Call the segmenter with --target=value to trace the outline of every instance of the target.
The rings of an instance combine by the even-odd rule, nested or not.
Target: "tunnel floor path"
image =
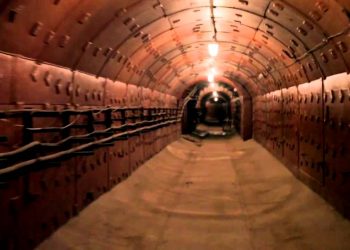
[[[89,249],[93,250],[126,249],[172,249],[176,250],[193,249],[304,249],[350,249],[350,222],[346,220],[321,198],[301,183],[274,157],[254,141],[243,142],[238,136],[230,139],[210,139],[203,141],[202,146],[197,146],[191,142],[181,139],[173,143],[142,166],[129,178],[104,195],[71,220],[37,248],[41,250]]]

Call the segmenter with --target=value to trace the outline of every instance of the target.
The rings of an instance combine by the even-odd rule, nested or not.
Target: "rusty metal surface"
[[[276,92],[254,98],[254,138],[266,147],[289,167],[294,174],[322,195],[346,216],[349,216],[348,209],[350,205],[347,198],[349,194],[348,167],[347,168],[349,143],[348,136],[349,112],[349,92],[350,82],[348,73],[341,73],[329,77],[324,80],[320,79],[294,87],[282,90],[282,101],[283,105],[275,106],[271,104],[272,100],[271,96],[276,96]],[[277,140],[282,140],[282,155],[280,148],[271,143],[271,134],[279,133],[279,124],[283,129],[283,135],[276,135]],[[268,128],[270,123],[274,126],[272,131]]]
[[[266,132],[267,137],[266,140],[266,147],[278,155],[283,155],[283,135],[282,118],[283,98],[282,93],[279,89],[278,91],[272,92],[266,95],[266,105],[267,111]]]
[[[282,112],[283,116],[283,156],[285,157],[286,161],[290,162],[292,166],[298,166],[299,152],[299,106],[300,104],[298,98],[298,87],[290,87],[290,88],[282,90],[283,100],[283,108]]]
[[[300,170],[307,174],[314,181],[322,185],[323,169],[322,170],[323,152],[323,122],[322,124],[323,116],[323,108],[322,104],[323,100],[322,91],[322,80],[315,80],[315,81],[302,85],[298,87],[299,92],[300,114],[300,130],[299,134],[300,150],[300,157],[299,162]]]
[[[17,56],[2,55],[0,59],[1,69],[1,80],[0,145],[0,211],[4,216],[0,228],[0,244],[2,249],[32,249],[60,226],[113,186],[130,175],[136,168],[180,135],[179,123],[171,123],[143,131],[114,143],[105,143],[96,148],[74,152],[73,156],[69,151],[92,141],[99,140],[114,133],[106,132],[106,128],[113,126],[116,128],[124,124],[130,124],[130,132],[146,123],[158,124],[177,116],[177,100],[174,96],[148,89],[144,90],[140,87],[120,82],[114,82],[102,77],[98,77],[81,72],[34,61]],[[144,151],[145,139],[147,138],[149,149],[146,155]],[[48,161],[37,160],[52,156],[59,157]],[[17,171],[17,166],[26,166],[30,166]]]
[[[122,180],[126,178],[144,162],[180,136],[180,124],[178,120],[173,120],[177,115],[177,109],[161,108],[144,109],[140,108],[107,110],[103,108],[97,112],[78,110],[67,113],[59,111],[34,111],[22,110],[2,112],[1,117],[11,116],[22,117],[24,132],[20,148],[16,150],[10,150],[5,147],[0,147],[6,151],[0,154],[0,194],[2,198],[0,204],[0,211],[6,217],[0,227],[0,242],[3,249],[32,249],[55,230],[105,192]],[[108,125],[120,132],[128,132],[121,136],[105,129]],[[75,127],[60,129],[67,122],[71,123],[73,119]],[[116,136],[116,144],[111,141],[106,141],[106,136]],[[151,123],[155,125],[146,127],[142,123]],[[121,114],[112,116],[112,112]],[[141,129],[135,131],[135,125]]]
[[[1,13],[3,20],[0,25],[1,41],[0,50],[18,54],[38,60],[56,64],[91,74],[138,85],[149,86],[160,91],[181,96],[181,91],[175,91],[176,87],[165,87],[170,82],[174,85],[182,85],[181,81],[192,82],[196,74],[203,75],[207,57],[207,45],[214,35],[224,51],[229,51],[233,47],[242,48],[228,57],[223,54],[217,57],[223,72],[230,71],[231,80],[237,78],[240,70],[250,72],[243,79],[254,96],[256,93],[251,80],[255,81],[258,74],[271,71],[277,71],[281,77],[288,66],[304,59],[305,55],[309,55],[305,67],[315,59],[315,65],[320,65],[325,76],[348,70],[348,19],[342,8],[342,1],[288,1],[202,1],[144,1],[99,1],[81,3],[77,1],[66,3],[59,1],[47,3],[28,2],[23,0],[4,4]],[[158,70],[165,67],[172,72],[176,72],[180,66],[190,67],[195,63],[204,67],[199,67],[191,77],[192,71],[186,71],[179,73],[172,73],[164,77],[166,70]],[[280,85],[273,83],[279,79],[263,82],[259,90],[266,93],[278,89]],[[257,60],[263,63],[262,68],[247,64],[243,58],[246,54],[253,61]],[[222,64],[226,60],[237,61],[238,70],[232,70],[232,66]],[[303,79],[294,78],[286,87],[303,83]],[[310,81],[317,79],[313,72],[308,72]]]
[[[334,193],[344,197],[348,197],[350,190],[348,177],[349,173],[348,160],[349,162],[349,137],[348,133],[349,127],[349,107],[350,109],[349,102],[350,94],[349,96],[350,79],[348,74],[340,74],[339,75],[333,76],[326,79],[324,87],[325,105],[324,115],[325,137],[324,148],[325,152],[324,161],[325,159],[324,175],[325,185]]]

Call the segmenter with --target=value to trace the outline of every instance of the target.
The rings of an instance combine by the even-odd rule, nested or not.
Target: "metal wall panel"
[[[74,93],[75,93],[74,103],[80,106],[103,106],[105,90],[104,89],[106,82],[106,78],[97,78],[91,75],[84,74],[80,72],[74,72],[75,89]]]
[[[256,97],[253,101],[254,117],[253,123],[254,133],[254,138],[267,148],[280,159],[285,162],[292,172],[325,197],[341,211],[344,215],[349,216],[348,209],[350,205],[348,198],[350,187],[348,173],[348,150],[349,146],[348,127],[350,112],[349,99],[350,78],[347,72],[329,77],[324,80],[320,79],[282,90],[282,96],[277,91]],[[280,135],[282,139],[283,148],[282,155],[278,145]],[[279,95],[282,99],[282,107],[278,100]],[[282,136],[279,128],[279,124],[283,129]],[[277,111],[282,110],[282,117]]]
[[[282,115],[283,105],[282,101],[283,99],[282,92],[279,90],[270,93],[266,95],[267,115],[267,120],[266,124],[267,128],[266,133],[267,131],[267,138],[266,147],[279,156],[283,156],[283,128],[282,126],[283,122]]]
[[[266,145],[267,129],[267,108],[266,99],[265,95],[262,95],[255,98],[254,97],[253,104],[253,131],[254,139],[261,143],[262,145]]]
[[[14,62],[14,58],[10,56],[1,54],[3,55],[0,55],[0,90],[1,88],[0,95],[0,105],[8,104],[14,102],[14,98],[12,88],[15,86],[11,85],[12,77],[12,70]]]
[[[72,73],[66,69],[44,64],[37,64],[36,62],[16,57],[13,72],[14,78],[12,82],[16,90],[15,94],[16,102],[31,105],[49,105],[66,104],[71,102],[73,92]]]
[[[56,167],[49,163],[45,165],[37,165],[35,171],[32,171],[23,177],[23,187],[18,210],[15,216],[16,221],[15,224],[17,238],[15,244],[15,249],[31,249],[48,236],[61,225],[68,221],[75,212],[75,166],[73,161],[60,162]]]
[[[315,81],[308,83],[299,86],[300,120],[300,135],[299,133],[300,148],[299,163],[300,171],[306,174],[320,185],[322,185],[323,179],[323,109],[322,102],[323,104],[322,87],[322,80],[315,80]]]
[[[102,194],[108,190],[109,183],[108,176],[108,151],[103,148],[95,151],[91,156],[79,157],[76,158],[77,176],[77,203],[76,201],[78,212]]]
[[[294,168],[298,167],[299,145],[299,108],[298,91],[298,87],[293,87],[282,90],[283,94],[283,127],[284,132],[283,133],[283,138],[284,151],[283,155],[285,159],[290,166]]]
[[[18,236],[16,233],[18,221],[18,214],[20,211],[23,198],[23,177],[8,176],[0,178],[1,185],[0,183],[0,212],[2,215],[2,219],[0,229],[0,245],[5,249],[13,249],[17,248]]]
[[[325,106],[325,115],[324,119],[325,123],[325,185],[331,192],[337,196],[335,199],[346,201],[343,209],[349,208],[350,204],[348,200],[350,189],[349,175],[350,171],[349,162],[350,158],[349,153],[350,144],[349,143],[350,140],[348,123],[350,123],[350,95],[349,91],[350,83],[350,77],[345,73],[326,78],[324,86],[325,90],[324,96]]]

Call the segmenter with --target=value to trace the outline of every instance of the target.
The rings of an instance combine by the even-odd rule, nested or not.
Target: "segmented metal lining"
[[[207,44],[213,41],[213,36],[220,45],[220,53],[216,61],[221,75],[242,86],[252,95],[265,93],[349,70],[349,49],[350,43],[348,33],[349,20],[342,5],[347,5],[346,1],[324,0],[287,0],[281,1],[273,0],[215,0],[209,1],[162,0],[132,1],[112,0],[32,1],[18,0],[3,4],[1,14],[3,22],[0,23],[0,50],[9,53],[20,54],[40,61],[44,61],[99,76],[154,89],[180,97],[188,85],[182,83],[192,83],[206,75],[208,67]]]

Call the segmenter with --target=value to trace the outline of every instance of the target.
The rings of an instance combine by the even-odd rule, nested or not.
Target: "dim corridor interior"
[[[181,139],[171,144],[138,169],[133,175],[94,202],[57,231],[36,249],[40,250],[56,250],[79,249],[90,250],[127,249],[291,249],[350,249],[350,222],[345,219],[320,197],[295,178],[284,166],[267,151],[253,140],[243,142],[238,136],[228,139],[205,139],[200,147],[191,142]]]

